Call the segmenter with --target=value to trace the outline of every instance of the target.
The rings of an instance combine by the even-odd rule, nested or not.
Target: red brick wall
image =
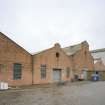
[[[72,56],[67,56],[60,46],[59,44],[55,44],[55,46],[47,50],[43,51],[40,53],[33,55],[33,58],[31,54],[30,54],[25,50],[7,37],[1,33],[0,34],[0,64],[5,66],[1,67],[0,68],[0,80],[9,83],[9,85],[15,86],[20,85],[28,85],[32,84],[32,79],[33,81],[33,83],[36,84],[50,83],[54,82],[53,79],[53,72],[52,72],[54,68],[59,69],[61,69],[61,79],[65,81],[70,81],[73,77],[73,73],[75,72],[79,73],[84,69],[82,68],[86,68],[89,70],[93,70],[94,68],[94,64],[93,59],[90,52],[89,51],[89,45],[85,42],[82,43],[81,50],[80,50]],[[22,79],[18,80],[14,80],[13,77],[13,67],[14,63],[18,63],[22,64]],[[47,68],[47,76],[45,80],[41,80],[40,69],[41,64],[46,64]],[[68,79],[66,76],[66,71],[67,67],[69,67],[71,72],[70,71],[70,76]],[[57,52],[60,54],[59,59],[57,59],[56,54]],[[32,62],[33,59],[33,64]],[[33,67],[33,72],[32,70]],[[33,80],[32,78],[33,75]]]
[[[72,56],[70,57],[72,60],[72,64],[73,68],[77,73],[81,73],[81,71],[85,68],[87,68],[87,70],[90,70],[88,71],[93,70],[94,70],[94,62],[93,57],[92,57],[90,52],[89,49],[89,45],[86,43],[82,43],[81,49],[76,53]]]
[[[71,62],[69,58],[62,50],[59,45],[57,47],[57,45],[52,48],[42,52],[38,54],[34,55],[34,84],[48,83],[52,83],[53,81],[53,76],[52,78],[53,74],[52,75],[53,71],[53,67],[54,68],[62,69],[61,76],[62,80],[67,81],[67,80],[70,81],[71,77],[67,78],[66,77],[66,68],[69,67],[72,71]],[[47,76],[45,80],[41,80],[40,73],[40,65],[42,64],[46,64],[47,68]],[[57,60],[56,56],[56,52],[59,52],[60,56],[59,55],[59,60]]]
[[[20,85],[27,85],[32,84],[32,64],[31,60],[32,62],[31,58],[32,59],[30,54],[22,48],[16,44],[11,40],[5,36],[1,33],[0,34],[0,64],[4,65],[4,67],[0,67],[1,70],[0,71],[1,76],[0,79],[2,81],[10,83],[8,84],[13,86]],[[18,63],[22,64],[22,79],[20,80],[13,80],[13,65],[14,63]]]

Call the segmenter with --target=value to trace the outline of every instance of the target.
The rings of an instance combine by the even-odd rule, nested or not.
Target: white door
[[[61,69],[53,69],[53,79],[55,82],[59,82],[61,79]]]
[[[85,70],[84,69],[83,74],[84,80],[87,80],[87,71]]]

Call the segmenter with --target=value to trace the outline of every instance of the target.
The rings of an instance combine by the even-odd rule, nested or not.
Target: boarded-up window
[[[2,71],[2,64],[0,64],[0,74]]]
[[[70,76],[70,69],[71,68],[67,67],[66,72],[66,77],[69,78]]]
[[[13,76],[14,80],[16,80],[21,79],[22,71],[22,65],[17,63],[15,63],[14,66],[13,72]]]
[[[0,73],[2,73],[6,71],[6,65],[4,64],[0,64]]]
[[[41,65],[41,79],[46,79],[46,65]]]

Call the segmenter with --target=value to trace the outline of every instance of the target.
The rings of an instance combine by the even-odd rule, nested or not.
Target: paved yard
[[[90,83],[82,84],[77,83],[70,85],[63,86],[41,87],[33,87],[30,89],[15,90],[3,92],[0,92],[0,105],[105,105],[105,82],[96,82],[94,83]]]

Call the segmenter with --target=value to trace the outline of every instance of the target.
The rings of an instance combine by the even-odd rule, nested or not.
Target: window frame
[[[70,76],[70,68],[68,66],[66,69],[66,78],[69,78]]]
[[[45,64],[41,64],[40,70],[40,74],[41,80],[47,79],[46,78],[47,73],[46,75],[46,69],[47,69]]]
[[[22,76],[22,64],[18,63],[14,63],[13,66],[13,80],[21,80]],[[17,66],[17,67],[16,68],[16,66]]]

